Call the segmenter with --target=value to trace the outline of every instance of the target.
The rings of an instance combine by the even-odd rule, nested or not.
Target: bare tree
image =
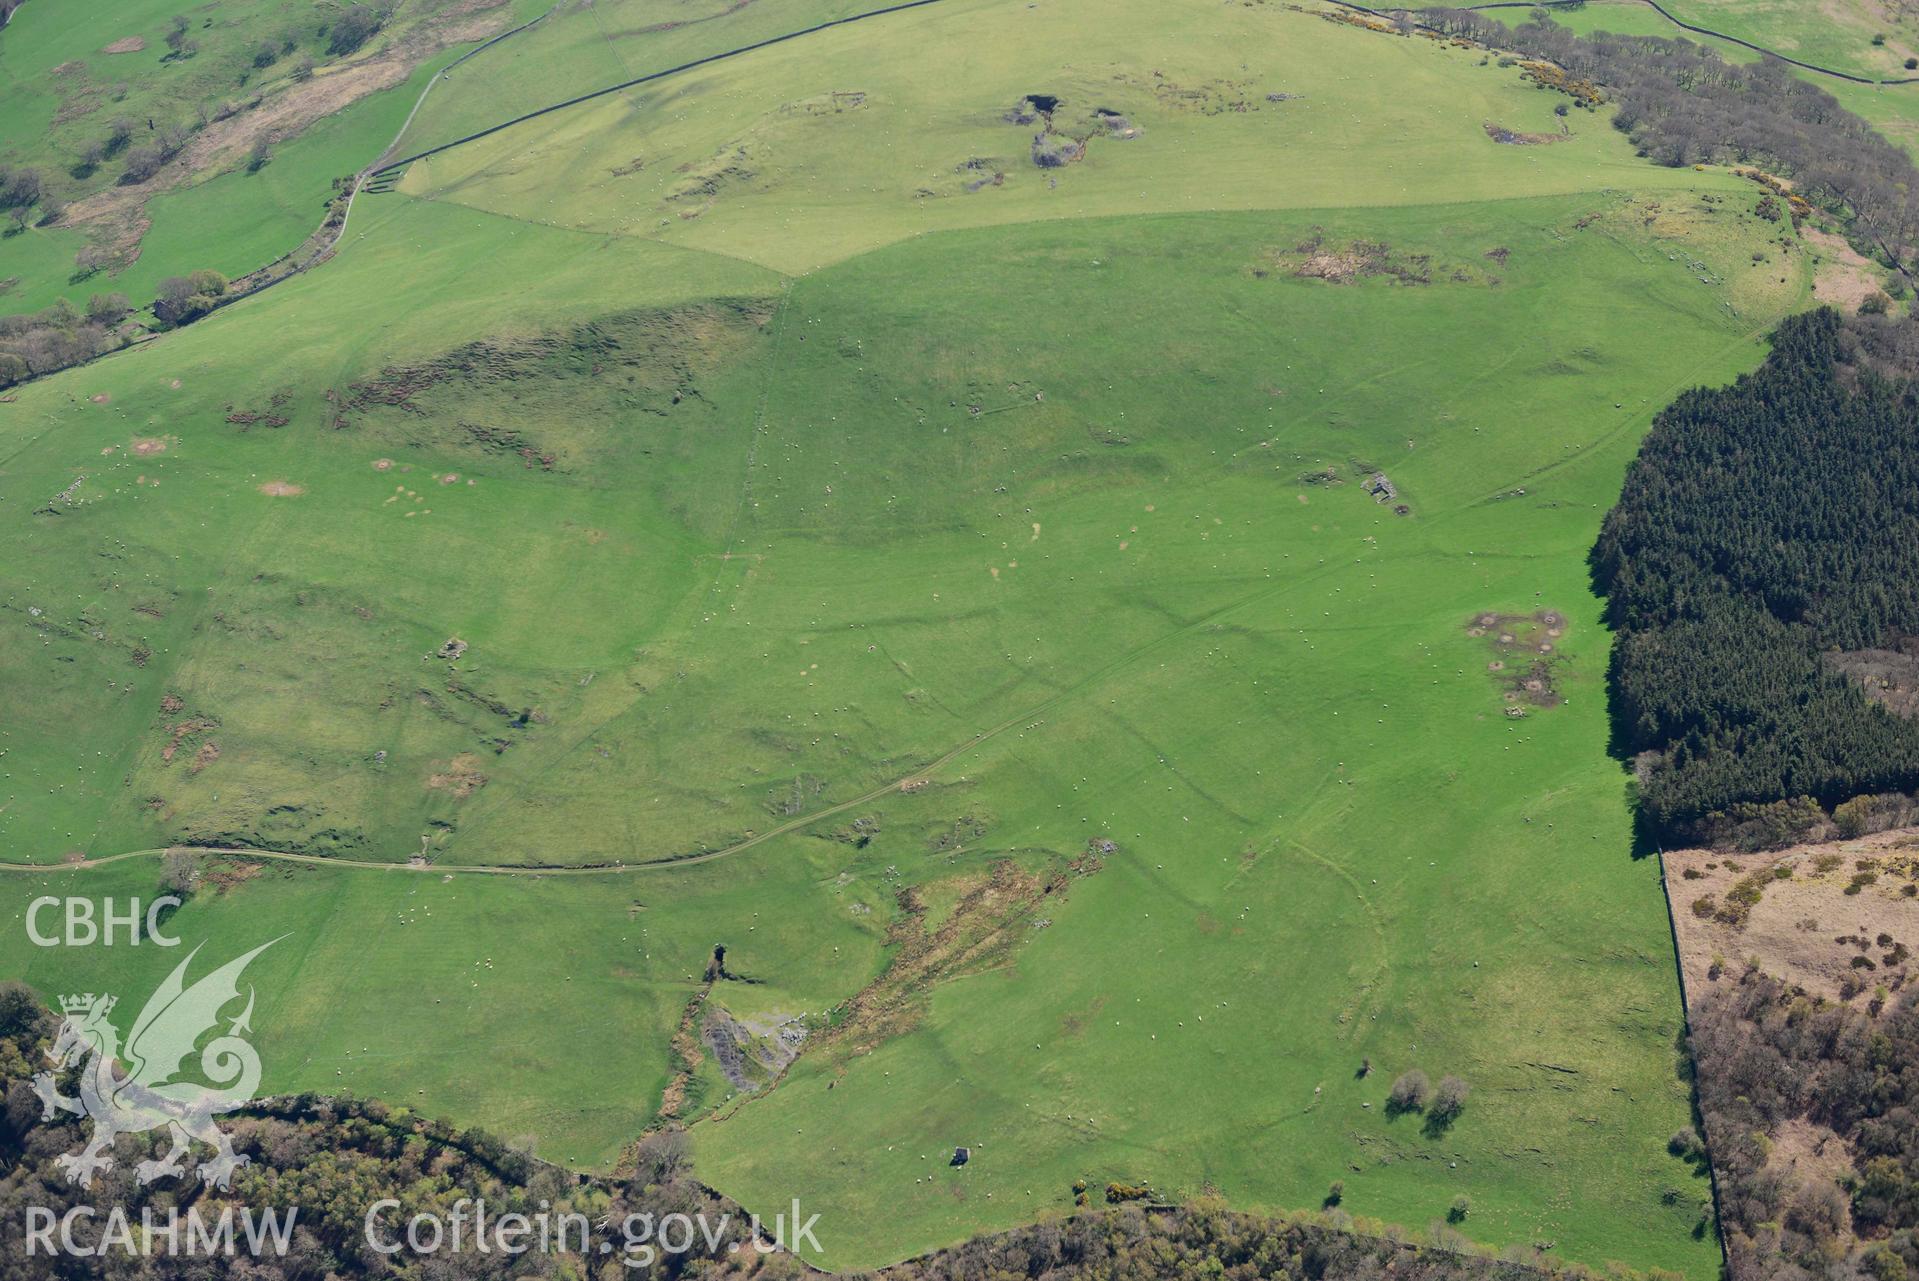
[[[163,859],[160,887],[164,892],[184,898],[191,893],[198,876],[197,860],[190,851],[176,849],[168,852]]]
[[[1389,1092],[1388,1109],[1394,1112],[1416,1111],[1424,1107],[1430,1095],[1430,1084],[1425,1072],[1415,1068],[1402,1073],[1394,1082]]]
[[[1463,1111],[1470,1088],[1465,1081],[1455,1075],[1445,1075],[1440,1081],[1434,1093],[1428,1112],[1430,1118],[1443,1124],[1448,1123],[1454,1119]]]

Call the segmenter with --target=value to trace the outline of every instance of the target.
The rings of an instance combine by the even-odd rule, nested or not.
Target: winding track
[[[435,74],[423,88],[406,118],[392,139],[372,163],[355,174],[339,224],[331,240],[304,265],[285,275],[266,281],[241,297],[249,298],[327,261],[343,243],[355,201],[377,172],[381,160],[396,148],[432,90],[442,78],[462,63],[491,47],[544,21],[565,0],[556,0],[554,7],[526,22],[490,38],[455,59]]]
[[[521,864],[452,864],[353,859],[250,847],[162,846],[61,863],[0,863],[0,874],[40,874],[91,869],[139,858],[160,857],[177,850],[248,857],[280,862],[370,870],[529,877],[614,875],[682,867],[726,858],[897,792],[908,783],[930,775],[1011,728],[1029,722],[1089,684],[1150,650],[1268,593],[1260,592],[1226,605],[1119,658],[1018,715],[977,734],[916,771],[813,814],[801,816],[728,845],[698,853],[629,863],[553,866]],[[335,239],[313,265],[326,260],[343,240],[354,200],[368,181],[420,160],[539,117],[648,82],[843,25],[935,4],[942,0],[909,0],[823,23],[717,53],[578,95],[390,162],[381,163],[399,143],[431,91],[448,72],[487,49],[546,20],[560,5],[493,37],[448,64],[429,81],[385,151],[357,175]],[[1879,81],[1804,62],[1726,34],[1683,22],[1654,0],[1643,2],[1682,29],[1727,41],[1811,71],[1867,85],[1919,83],[1919,77]],[[1538,8],[1537,0],[1496,0],[1467,9]],[[1347,0],[1327,0],[1341,8],[1387,19],[1395,15]]]
[[[175,851],[242,856],[273,861],[370,870],[535,877],[609,875],[682,867],[719,860],[892,794],[912,780],[923,778],[975,747],[1014,726],[1033,719],[1030,712],[982,732],[912,774],[815,813],[799,817],[726,846],[694,854],[628,863],[552,866],[520,864],[451,864],[353,859],[247,847],[201,846],[163,846],[56,864],[0,863],[0,873],[43,873],[97,868],[137,858],[159,857]]]
[[[42,874],[91,869],[139,858],[160,857],[174,851],[233,855],[279,862],[393,872],[536,877],[614,875],[664,870],[721,860],[898,792],[906,783],[927,779],[980,746],[1014,728],[1031,722],[1144,656],[1244,608],[1318,578],[1331,570],[1320,570],[1297,580],[1270,584],[1217,607],[1110,660],[1022,712],[976,734],[909,774],[815,813],[801,816],[736,842],[700,853],[627,863],[562,866],[514,864],[454,864],[350,859],[247,847],[162,846],[61,863],[0,863],[0,874]],[[1741,333],[1730,345],[1745,345],[1758,339],[1764,330]],[[1691,382],[1683,378],[1670,389],[1668,398]],[[1488,498],[1504,489],[1503,485],[1489,492]]]
[[[710,55],[575,96],[514,117],[478,131],[392,161],[386,159],[399,144],[433,88],[456,67],[502,41],[528,30],[548,18],[566,0],[557,0],[553,7],[532,19],[487,40],[448,64],[430,79],[394,137],[373,161],[354,175],[340,222],[331,240],[302,266],[225,301],[223,306],[241,302],[327,262],[343,245],[355,202],[364,189],[384,179],[396,178],[410,164],[547,114],[685,71],[826,30],[876,17],[935,4],[942,0],[911,0],[836,19]]]
[[[0,873],[46,873],[97,868],[132,859],[163,856],[176,850],[250,857],[274,861],[369,870],[528,877],[614,875],[682,867],[728,858],[779,836],[790,834],[900,791],[907,783],[927,779],[978,747],[1012,729],[1042,718],[1048,711],[1147,654],[1211,624],[1226,615],[1295,586],[1278,582],[1226,603],[1091,670],[1047,698],[969,738],[910,773],[817,812],[798,817],[725,846],[697,853],[642,861],[561,866],[516,864],[456,864],[403,861],[362,860],[247,847],[163,846],[62,863],[0,863]]]

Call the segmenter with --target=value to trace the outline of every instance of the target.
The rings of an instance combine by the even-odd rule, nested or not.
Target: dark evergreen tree
[[[1828,652],[1890,646],[1919,634],[1919,395],[1889,359],[1909,325],[1870,321],[1845,323],[1828,309],[1782,323],[1765,366],[1727,388],[1688,391],[1658,417],[1593,553],[1593,569],[1618,636],[1611,669],[1617,746],[1641,758],[1641,805],[1658,830],[1677,836],[1700,836],[1704,820],[1743,804],[1810,796],[1828,809],[1856,795],[1919,787],[1919,726],[1870,703],[1857,683],[1828,665]]]

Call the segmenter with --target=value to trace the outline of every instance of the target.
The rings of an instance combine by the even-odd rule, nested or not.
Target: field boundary
[[[833,28],[943,2],[939,0],[906,0],[900,3],[832,20],[706,56],[553,103],[474,132],[382,165],[375,173],[386,174],[421,160],[551,113],[649,82]]]
[[[707,56],[575,96],[394,161],[384,160],[398,145],[434,86],[453,68],[511,36],[525,31],[549,17],[565,0],[557,0],[553,7],[527,22],[491,37],[446,65],[429,80],[393,139],[368,165],[355,173],[343,201],[338,197],[328,203],[328,212],[308,241],[323,233],[337,206],[340,219],[331,239],[291,270],[270,277],[249,288],[222,296],[206,315],[243,301],[329,261],[342,247],[357,196],[381,182],[396,180],[405,168],[415,162],[562,109],[695,68],[839,26],[935,4],[942,0],[911,0],[833,20]],[[63,368],[19,380],[17,386],[76,368],[156,339],[163,334],[151,332],[121,347]],[[300,253],[306,242],[238,278],[243,280],[270,270]]]
[[[1692,1045],[1692,1026],[1684,957],[1666,866],[1665,852],[1662,845],[1655,845],[1655,863],[1666,913],[1681,1004],[1681,1015],[1685,1059],[1689,1070],[1688,1091],[1690,1108],[1707,1145],[1707,1168],[1715,1231],[1722,1257],[1722,1275],[1731,1275],[1730,1251],[1726,1240],[1717,1164],[1711,1157],[1711,1139],[1700,1104],[1698,1083],[1699,1067]]]
[[[450,62],[431,77],[393,138],[374,160],[355,174],[342,211],[338,227],[330,242],[305,263],[284,275],[267,280],[255,288],[232,299],[236,303],[329,260],[344,241],[354,202],[376,172],[380,161],[396,148],[432,90],[448,72],[470,58],[501,42],[534,26],[549,16],[563,0],[556,0],[555,5],[527,22],[491,37]],[[282,258],[298,252],[297,248]]]
[[[1670,12],[1657,0],[1636,0],[1645,4],[1674,25],[1686,31],[1724,41],[1813,72],[1868,86],[1901,85],[1919,83],[1919,77],[1888,79],[1875,79],[1801,60],[1733,35],[1687,22]],[[1496,0],[1490,3],[1462,6],[1468,11],[1476,12],[1498,9],[1517,8],[1551,10],[1575,7],[1569,0],[1543,0],[1542,4],[1528,0]],[[1343,4],[1343,0],[1330,0],[1330,3]],[[1343,5],[1349,8],[1360,8],[1356,5]]]
[[[380,160],[397,146],[431,90],[448,71],[488,48],[539,23],[549,16],[565,0],[558,0],[554,6],[529,21],[491,37],[447,64],[429,79],[400,128],[371,164],[355,172],[343,202],[339,194],[327,201],[320,224],[297,246],[234,279],[235,288],[220,297],[199,319],[257,295],[329,261],[343,243],[355,200],[369,182]],[[177,325],[167,330],[149,331],[113,349],[73,364],[24,377],[10,386],[17,387],[94,363],[118,353],[138,348],[182,327]],[[284,272],[272,274],[279,266],[300,257],[311,245],[311,252]],[[338,212],[339,217],[330,239],[316,245]],[[0,17],[0,30],[4,30],[17,8]]]
[[[557,0],[552,7],[524,23],[491,37],[453,60],[434,74],[419,96],[390,143],[375,159],[374,165],[395,149],[410,127],[431,91],[446,75],[465,62],[510,37],[520,33],[543,21],[556,11],[564,0]]]

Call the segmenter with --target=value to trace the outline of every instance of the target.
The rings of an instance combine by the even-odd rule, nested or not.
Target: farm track
[[[730,857],[772,839],[798,831],[902,790],[909,783],[927,778],[969,752],[1013,728],[1031,721],[1132,660],[1268,593],[1261,592],[1225,606],[1173,632],[1149,642],[1018,715],[981,732],[911,773],[820,811],[798,817],[734,843],[700,853],[627,863],[562,866],[515,864],[449,864],[350,859],[248,847],[162,846],[64,863],[0,863],[0,872],[25,873],[91,869],[142,857],[160,857],[177,850],[261,858],[275,861],[360,869],[492,875],[537,876],[611,875],[688,866]]]
[[[1280,589],[1276,586],[1228,603],[1113,660],[1023,712],[978,733],[910,773],[814,813],[802,815],[729,844],[699,852],[637,861],[559,866],[536,864],[457,864],[346,858],[243,846],[161,846],[61,863],[0,863],[0,873],[47,873],[98,868],[135,859],[161,857],[178,850],[316,866],[407,872],[528,877],[619,875],[701,864],[731,857],[771,840],[800,831],[900,791],[907,784],[931,776],[1010,729],[1029,723],[1140,657]],[[378,159],[360,173],[348,203],[367,185],[415,161],[567,107],[684,71],[842,25],[934,4],[940,0],[908,0],[718,53],[555,103],[461,138],[383,165]],[[483,51],[544,21],[554,10],[550,9],[530,21],[493,37],[449,64],[425,86],[406,120],[381,155],[391,154],[441,76]],[[1681,27],[1744,45],[1744,41],[1680,22],[1654,0],[1644,2]],[[325,260],[343,240],[347,221],[344,217],[334,241],[313,265]],[[1330,0],[1344,9],[1391,16],[1348,0]],[[1824,68],[1796,62],[1807,69],[1866,83],[1876,83]],[[1537,7],[1510,0],[1473,8]]]
[[[699,853],[632,862],[562,866],[519,864],[458,864],[342,858],[260,848],[170,845],[60,863],[0,862],[0,876],[93,869],[140,858],[162,857],[176,851],[236,856],[306,865],[403,872],[533,877],[622,875],[702,864],[732,857],[770,840],[804,830],[820,822],[901,791],[907,783],[926,779],[1008,730],[1031,722],[1144,656],[1245,607],[1321,576],[1312,572],[1299,581],[1271,585],[1220,606],[1110,661],[1017,715],[980,732],[910,773],[813,814],[803,815],[736,842]],[[1499,498],[1505,490],[1501,486],[1460,510],[1473,510]],[[1339,865],[1300,845],[1296,852],[1337,870]],[[1747,331],[1727,345],[1733,347],[1758,340],[1764,330]],[[1643,415],[1635,414],[1581,454],[1629,427]],[[1527,475],[1525,479],[1561,468],[1570,460],[1561,460]],[[1688,380],[1682,380],[1667,392],[1674,395]]]
[[[1243,608],[1300,585],[1292,581],[1267,586],[1219,606],[1097,667],[1043,700],[969,738],[907,774],[815,813],[801,816],[728,845],[697,853],[639,861],[567,866],[516,864],[456,864],[354,859],[248,847],[171,845],[61,863],[0,862],[0,873],[46,873],[97,868],[137,858],[160,857],[176,850],[258,858],[274,861],[367,870],[537,877],[557,876],[616,875],[689,866],[731,857],[777,837],[788,835],[901,791],[909,783],[928,779],[968,753],[1012,729],[1029,724],[1146,655],[1194,633]],[[1327,571],[1319,571],[1299,581],[1309,581]]]
[[[344,242],[355,201],[368,188],[377,185],[376,168],[382,159],[396,148],[434,87],[451,71],[466,61],[501,42],[542,22],[559,6],[557,2],[553,8],[520,25],[492,37],[452,61],[429,80],[393,138],[371,164],[355,175],[339,224],[331,241],[304,266],[284,276],[269,280],[242,297],[251,297],[329,260]],[[390,189],[390,185],[367,194],[381,194]]]
[[[431,91],[449,71],[493,46],[546,20],[560,3],[531,20],[487,40],[441,69],[426,85],[395,136],[371,163],[354,175],[338,225],[331,239],[301,266],[220,301],[218,309],[235,305],[329,262],[342,248],[358,196],[389,194],[409,164],[544,115],[666,77],[839,26],[935,4],[942,0],[910,0],[811,26],[647,74],[534,110],[455,140],[389,162],[384,159],[398,146]],[[128,345],[64,368],[77,368],[133,348],[160,336],[151,334]],[[254,272],[265,271],[285,259],[284,255]]]

